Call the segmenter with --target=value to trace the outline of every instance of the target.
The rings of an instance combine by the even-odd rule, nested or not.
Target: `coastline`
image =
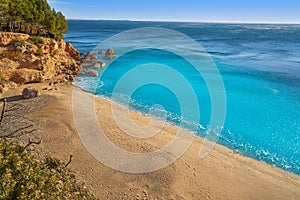
[[[27,117],[36,122],[38,132],[26,137],[42,138],[42,145],[35,146],[32,151],[39,157],[50,155],[64,161],[68,159],[69,152],[75,157],[70,167],[83,182],[100,198],[121,199],[143,198],[154,199],[240,199],[296,199],[300,197],[300,176],[291,173],[245,156],[238,154],[224,146],[217,144],[209,155],[200,160],[198,156],[203,139],[196,135],[192,144],[182,157],[169,166],[157,171],[145,174],[131,174],[119,172],[107,167],[92,157],[82,144],[76,131],[72,110],[72,91],[76,86],[68,84],[59,84],[56,90],[46,91],[42,89],[49,85],[43,83],[26,85],[0,95],[6,97],[20,94],[22,88],[31,86],[40,90],[42,94],[39,98],[41,102],[33,102],[33,106],[41,106],[41,108],[29,113]],[[95,106],[98,118],[109,139],[118,146],[126,150],[134,152],[148,152],[161,148],[171,140],[179,127],[167,124],[162,129],[159,134],[148,139],[137,139],[129,136],[117,127],[114,122],[110,107],[113,102],[88,93],[82,90],[82,94],[86,94],[95,100]],[[132,119],[141,125],[149,123],[149,117],[129,110]],[[116,105],[117,109],[122,109],[120,106]],[[34,105],[38,103],[42,105]]]

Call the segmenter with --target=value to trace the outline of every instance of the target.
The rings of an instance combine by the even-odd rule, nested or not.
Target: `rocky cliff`
[[[80,54],[70,43],[66,43],[63,41],[58,42],[52,39],[48,38],[31,37],[25,34],[14,33],[0,32],[0,92],[10,88],[16,87],[23,84],[30,83],[35,83],[48,81],[50,82],[56,80],[65,81],[72,80],[75,75],[79,72],[81,61]]]

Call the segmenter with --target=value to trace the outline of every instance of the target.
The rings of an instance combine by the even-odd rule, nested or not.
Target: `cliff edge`
[[[41,37],[31,36],[25,34],[6,32],[0,32],[0,92],[25,84],[56,81],[72,81],[74,76],[79,72],[81,63],[80,52],[75,49],[71,44],[64,41],[57,41],[53,39]]]

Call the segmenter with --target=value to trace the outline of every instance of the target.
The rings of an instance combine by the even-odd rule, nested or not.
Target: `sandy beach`
[[[106,166],[94,158],[83,145],[78,135],[73,118],[72,105],[72,93],[74,86],[67,84],[60,84],[56,86],[57,90],[49,90],[49,86],[44,83],[42,84],[26,85],[14,90],[1,94],[1,98],[20,95],[23,88],[31,86],[40,90],[41,96],[35,99],[14,101],[8,104],[24,104],[24,115],[34,122],[37,131],[31,134],[22,136],[20,140],[25,143],[29,139],[42,139],[42,144],[33,146],[31,150],[38,158],[50,155],[65,162],[69,160],[69,154],[73,154],[73,159],[69,167],[81,181],[85,182],[87,187],[100,199],[300,199],[300,177],[269,165],[241,155],[225,147],[218,145],[203,159],[199,159],[199,149],[203,143],[203,139],[196,137],[192,144],[184,154],[172,164],[155,172],[140,174],[135,174],[120,172]],[[113,118],[110,101],[92,96],[82,91],[82,95],[95,99],[95,109],[100,123],[107,137],[117,146],[131,152],[150,152],[163,147],[174,138],[178,128],[170,125],[164,125],[161,131],[156,135],[148,139],[139,139],[128,135],[119,128]],[[147,125],[150,120],[146,117],[130,111],[130,115],[137,124]]]

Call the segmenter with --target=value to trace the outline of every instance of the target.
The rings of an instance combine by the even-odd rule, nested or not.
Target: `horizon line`
[[[281,24],[296,25],[300,25],[300,22],[268,22],[260,21],[262,22],[256,21],[202,21],[176,20],[148,20],[130,19],[110,19],[92,18],[67,18],[67,20],[79,20],[102,21],[123,21],[142,22],[177,22],[196,23],[212,23],[231,24]]]

